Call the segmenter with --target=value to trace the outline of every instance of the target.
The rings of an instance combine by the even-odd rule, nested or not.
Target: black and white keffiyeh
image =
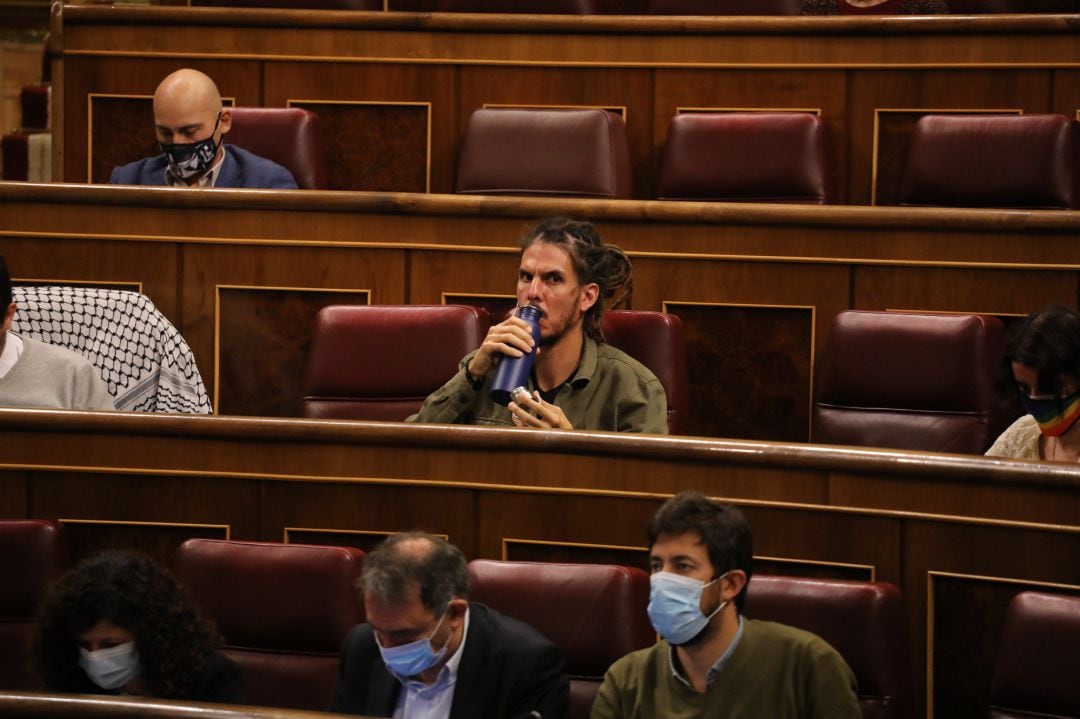
[[[148,412],[211,413],[211,405],[191,350],[182,336],[145,295],[130,291],[68,286],[13,287],[13,300],[18,307],[12,328],[17,334],[78,352],[98,368],[119,410]]]

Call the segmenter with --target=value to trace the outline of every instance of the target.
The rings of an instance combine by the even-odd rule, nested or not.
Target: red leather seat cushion
[[[239,107],[232,109],[233,122],[231,131],[225,137],[225,142],[241,147],[255,154],[278,163],[290,171],[300,189],[325,189],[327,185],[325,152],[317,116],[312,112],[298,108],[261,108]]]

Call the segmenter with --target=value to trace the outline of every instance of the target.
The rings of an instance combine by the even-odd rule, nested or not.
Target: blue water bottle
[[[519,307],[514,314],[529,324],[535,344],[532,351],[517,358],[504,355],[500,360],[490,394],[491,398],[496,402],[505,406],[510,402],[515,389],[526,387],[535,360],[536,350],[540,342],[540,329],[539,324],[541,312],[537,306],[531,304]]]

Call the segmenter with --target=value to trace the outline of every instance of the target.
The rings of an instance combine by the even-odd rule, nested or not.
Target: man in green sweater
[[[652,647],[623,657],[609,669],[592,709],[591,719],[828,719],[860,719],[854,675],[839,654],[817,635],[777,623],[745,619],[741,612],[752,571],[752,538],[749,525],[739,511],[688,491],[667,501],[653,517],[647,529],[652,570],[649,615],[662,640]]]

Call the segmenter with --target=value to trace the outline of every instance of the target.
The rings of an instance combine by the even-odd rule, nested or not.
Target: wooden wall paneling
[[[516,246],[512,249],[503,249],[479,252],[454,252],[435,250],[411,251],[409,257],[410,281],[408,302],[416,304],[442,304],[444,293],[457,297],[464,295],[510,295],[516,297],[516,280],[519,263],[519,257]]]
[[[319,310],[330,305],[370,304],[370,290],[342,291],[288,287],[243,287],[218,285],[215,306],[215,410],[223,414],[292,417],[302,416],[301,407],[304,380],[311,344],[314,320]]]
[[[427,184],[427,171],[430,164],[430,192],[452,193],[455,173],[454,146],[459,136],[455,106],[456,69],[449,65],[413,65],[389,63],[347,63],[274,62],[265,64],[265,101],[268,106],[284,106],[290,102],[320,112],[328,156],[330,189],[427,192],[426,187],[415,188],[420,178]],[[423,149],[426,157],[417,155]]]
[[[183,258],[183,276],[190,291],[185,293],[182,332],[195,354],[211,397],[217,394],[215,363],[216,313],[219,286],[283,288],[309,293],[308,301],[300,301],[301,293],[277,306],[292,321],[309,314],[312,319],[320,304],[352,299],[356,296],[350,290],[370,290],[369,304],[403,303],[405,276],[404,252],[400,250],[369,249],[361,251],[347,248],[262,246],[245,244],[186,245]],[[281,377],[281,384],[270,391],[288,391],[301,385],[302,365],[285,372]],[[240,354],[225,361],[239,370],[251,356],[245,348],[234,346]],[[290,400],[277,396],[274,405],[260,405],[257,409],[284,411]],[[303,328],[281,329],[278,338],[289,336],[303,342]],[[255,407],[233,404],[232,411],[254,411]],[[276,295],[262,294],[263,300],[273,303]],[[268,329],[267,342],[274,342],[273,331]],[[232,315],[227,319],[243,321],[245,316]],[[271,305],[265,303],[258,311],[267,311]],[[325,295],[320,290],[341,293]],[[256,382],[267,378],[255,375]],[[271,313],[266,319],[273,324]],[[256,383],[251,389],[259,391]]]
[[[145,106],[138,101],[123,103],[124,97],[108,100],[107,96],[152,96],[157,86],[166,75],[180,68],[190,67],[203,71],[214,79],[223,97],[234,98],[238,106],[262,106],[261,69],[257,61],[223,60],[196,58],[151,58],[97,57],[92,62],[67,60],[64,67],[63,98],[65,115],[63,140],[64,166],[62,176],[53,175],[55,181],[86,182],[90,173],[91,139],[100,147],[103,159],[98,159],[93,181],[107,181],[110,162],[131,162],[133,153],[145,149],[154,154],[155,147],[147,141],[153,138],[153,125],[143,129],[138,126],[145,118]],[[96,106],[106,113],[103,121],[99,121],[91,138],[90,115],[91,95],[100,95]]]
[[[65,527],[71,552],[71,561],[76,563],[106,549],[120,549],[145,553],[168,567],[172,567],[177,547],[186,540],[196,538],[230,540],[230,526],[222,525],[175,522],[137,522],[110,520],[89,520],[61,517],[60,521]]]
[[[906,511],[951,516],[972,515],[1006,521],[1024,521],[1034,516],[1047,523],[1073,524],[1080,515],[1080,498],[1061,488],[1028,486],[1018,482],[1000,482],[974,487],[949,483],[944,473],[920,478],[902,477],[880,473],[872,477],[856,476],[838,471],[830,474],[829,499],[839,504],[863,507],[896,507],[898,502],[904,504]]]
[[[967,111],[999,109],[1007,113],[1019,109],[1026,113],[1048,112],[1050,107],[1051,80],[1049,70],[978,69],[950,70],[926,69],[864,70],[850,70],[847,137],[849,145],[848,183],[850,190],[848,202],[852,204],[871,204],[875,111],[889,109],[916,110],[922,108],[941,110],[952,108]]]
[[[458,114],[459,139],[454,157],[455,169],[460,152],[460,140],[469,117],[473,112],[487,104],[527,107],[531,106],[624,108],[635,198],[652,198],[656,161],[653,148],[652,105],[652,71],[647,69],[616,68],[476,66],[461,67]]]
[[[260,540],[281,541],[285,527],[303,527],[315,530],[356,530],[378,534],[415,530],[421,530],[445,536],[469,557],[475,556],[474,529],[477,521],[474,490],[467,487],[446,487],[368,484],[362,481],[346,484],[331,483],[266,481],[261,486]],[[341,534],[331,543],[358,546],[367,549],[374,545],[369,541],[356,542],[357,535]],[[328,542],[336,538],[330,532],[317,535]]]
[[[22,519],[31,517],[28,513],[29,505],[29,495],[28,491],[29,481],[28,473],[20,470],[6,470],[0,472],[0,519]]]
[[[906,522],[904,540],[905,576],[905,601],[915,656],[925,657],[927,676],[916,680],[933,678],[932,686],[927,686],[927,717],[977,717],[986,705],[987,667],[992,667],[991,651],[995,650],[1001,603],[1008,601],[1006,593],[991,590],[994,580],[952,583],[939,594],[937,573],[958,573],[987,578],[1009,579],[1013,584],[1026,581],[1059,584],[1080,588],[1080,530],[1050,525],[1010,524],[995,525],[977,521],[943,521],[910,519]],[[948,621],[962,611],[966,619],[960,626]],[[938,618],[939,602],[943,617]]]
[[[680,317],[685,329],[688,380],[690,395],[690,427],[695,435],[778,440],[800,442],[809,440],[814,358],[814,308],[795,306],[700,304],[665,302],[663,309]]]
[[[1028,314],[1053,302],[1075,305],[1078,295],[1078,276],[1075,270],[996,269],[975,268],[860,266],[854,269],[855,293],[854,308],[870,310],[947,311],[994,314]]]
[[[635,547],[574,542],[558,542],[504,538],[502,542],[503,550],[500,559],[504,561],[515,561],[584,564],[611,564],[636,567],[646,572],[650,571],[648,549],[644,546]]]
[[[1053,72],[1052,106],[1050,111],[1061,114],[1072,119],[1080,119],[1080,70],[1074,69],[1058,69]]]
[[[836,204],[847,203],[847,119],[845,113],[847,98],[845,72],[841,70],[791,69],[659,69],[655,71],[655,93],[653,126],[657,168],[671,118],[683,107],[708,108],[718,111],[808,109],[819,110],[825,126],[830,187]]]
[[[796,564],[799,560],[838,565],[836,574],[846,573],[855,568],[871,568],[875,580],[901,584],[903,577],[903,536],[901,523],[896,517],[883,513],[848,512],[836,507],[807,508],[786,506],[781,502],[735,502],[746,516],[753,530],[755,555],[780,558]],[[774,561],[768,568],[778,568],[782,563]],[[865,569],[857,569],[854,573],[862,573]]]
[[[813,357],[827,335],[832,316],[848,307],[849,272],[843,265],[703,260],[690,263],[651,257],[633,257],[636,277],[641,278],[635,284],[634,309],[660,309],[670,306],[675,314],[686,314],[693,432],[711,436],[734,436],[743,438],[782,437],[790,441],[808,441]],[[768,377],[769,388],[754,379]],[[756,338],[756,343],[742,341]]]
[[[54,281],[91,286],[119,285],[125,289],[132,285],[140,285],[142,293],[147,295],[161,312],[175,324],[179,322],[179,266],[177,245],[166,242],[116,242],[80,232],[74,226],[71,233],[82,237],[62,238],[63,232],[57,232],[57,238],[23,237],[0,230],[0,254],[5,256],[12,277]]]
[[[442,304],[453,305],[468,305],[482,308],[486,310],[494,323],[498,323],[511,314],[517,308],[517,299],[515,294],[451,293],[444,293],[442,295]]]

